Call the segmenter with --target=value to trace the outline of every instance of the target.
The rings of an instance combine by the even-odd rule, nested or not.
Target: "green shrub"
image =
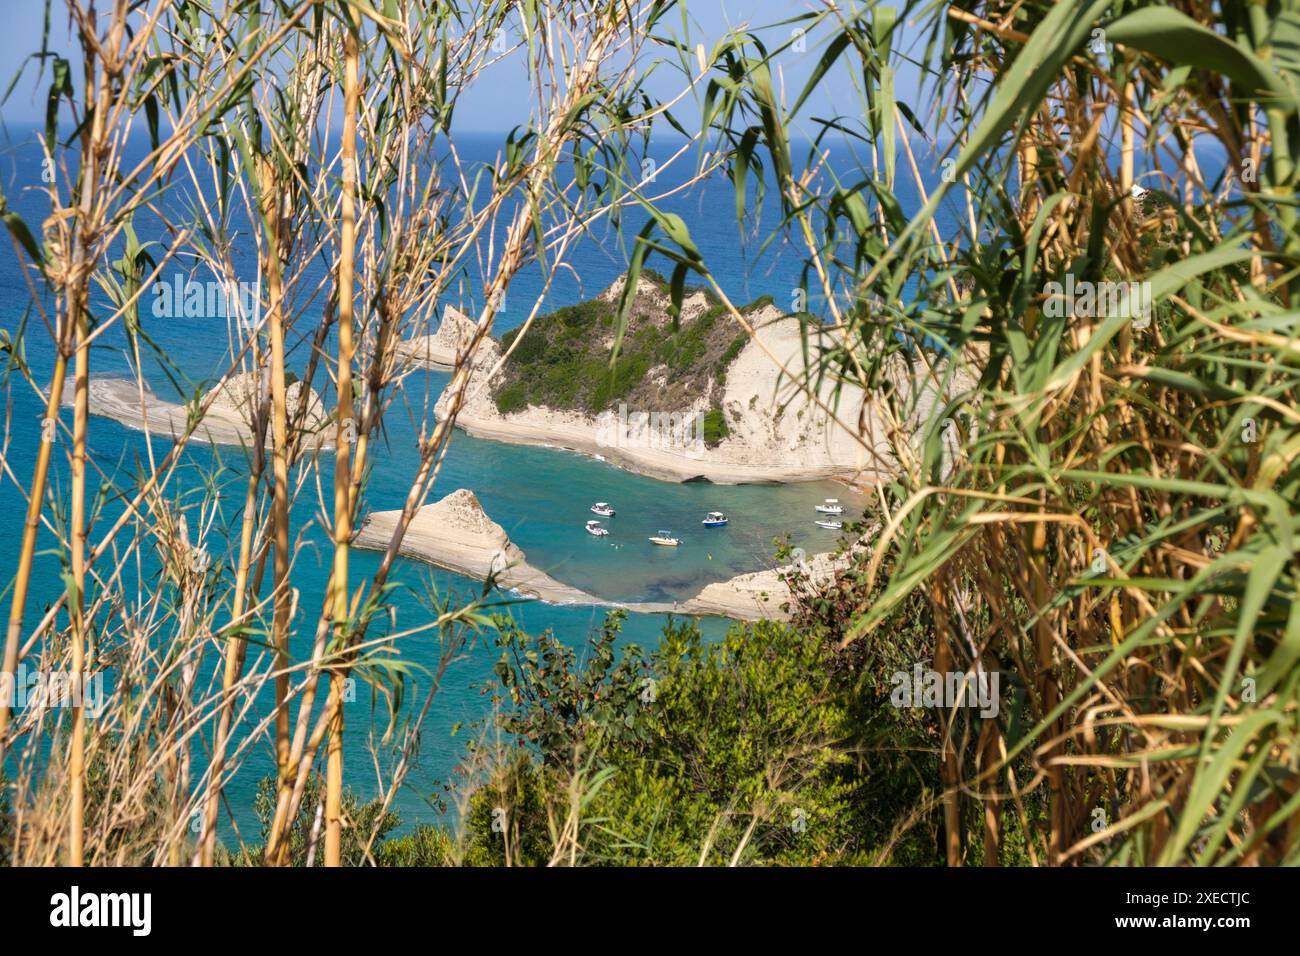
[[[725,386],[728,371],[730,366],[739,355],[750,338],[747,333],[741,331],[731,342],[720,358],[717,365],[717,381],[720,386]]]
[[[722,409],[716,407],[711,409],[705,414],[703,422],[704,440],[707,447],[715,447],[729,436],[729,429]]]
[[[886,862],[921,866],[942,862],[936,838],[938,811],[923,814],[905,831],[895,831],[895,823],[924,804],[937,783],[934,768],[914,757],[932,745],[929,713],[897,709],[870,686],[877,672],[857,652],[848,660],[830,633],[805,613],[796,627],[773,622],[733,625],[720,641],[705,640],[694,622],[669,622],[656,649],[648,654],[636,645],[618,646],[623,612],[611,614],[584,648],[574,648],[547,632],[534,638],[501,618],[495,692],[504,699],[499,728],[515,738],[519,747],[472,797],[466,862],[501,863],[504,839],[492,824],[492,808],[505,806],[516,861],[543,864],[554,849],[553,836],[577,794],[582,802],[579,864],[695,866],[707,846],[706,863],[727,863],[738,850],[743,863],[796,865]],[[899,661],[914,659],[913,625],[900,625]]]
[[[405,836],[388,839],[379,845],[375,853],[376,863],[382,867],[437,867],[454,865],[456,861],[455,849],[451,836],[441,827],[426,824],[422,824]]]
[[[495,402],[498,410],[502,415],[523,410],[528,406],[526,388],[521,384],[514,384],[501,389],[496,395]]]
[[[620,357],[612,370],[606,365],[603,369],[592,392],[588,407],[589,411],[596,412],[625,397],[642,381],[650,365],[650,357],[645,353],[639,351],[630,355]]]
[[[521,364],[530,364],[547,354],[546,343],[541,338],[530,333],[525,335],[510,357],[509,361]],[[502,348],[508,350],[518,335],[519,329],[509,331],[502,339]]]
[[[473,796],[469,824],[471,853],[484,863],[501,862],[503,838],[491,829],[491,808],[506,805],[519,860],[544,864],[552,846],[548,819],[561,819],[567,810],[574,753],[582,754],[587,803],[581,861],[590,864],[695,865],[705,844],[712,844],[709,862],[725,862],[745,841],[744,860],[758,862],[810,863],[826,859],[854,842],[846,799],[853,787],[846,773],[853,761],[839,746],[852,732],[844,706],[829,689],[834,675],[826,665],[827,650],[816,640],[778,624],[736,625],[720,643],[706,643],[694,623],[669,623],[658,649],[647,658],[635,644],[615,651],[622,614],[611,615],[582,656],[548,633],[533,639],[512,626],[503,628],[497,676],[513,709],[502,715],[502,728],[520,739],[520,753]],[[791,827],[796,812],[806,827]]]

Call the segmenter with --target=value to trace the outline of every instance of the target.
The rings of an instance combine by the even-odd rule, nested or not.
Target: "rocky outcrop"
[[[396,350],[399,357],[413,364],[440,370],[452,370],[457,358],[473,335],[477,323],[453,306],[446,305],[437,331],[429,335],[411,337],[398,343]],[[495,363],[500,354],[498,344],[490,337],[485,337],[476,351],[474,358],[476,364]]]
[[[525,554],[510,541],[503,528],[489,518],[471,490],[459,489],[435,503],[423,506],[413,516],[399,545],[399,553],[482,581],[496,573],[499,587],[557,603],[601,603],[586,593],[563,584],[528,565]],[[400,511],[371,512],[365,519],[354,540],[357,547],[386,551],[401,517]]]
[[[174,440],[186,434],[194,407],[162,399],[134,379],[91,379],[88,390],[89,411],[95,415],[112,418],[129,427]],[[252,372],[233,375],[201,397],[198,407],[208,406],[203,418],[193,430],[193,438],[226,445],[249,445],[253,439],[253,420],[266,383]],[[332,445],[333,434],[323,402],[313,390],[307,389],[305,396],[306,405],[301,418],[295,419],[304,400],[304,384],[294,381],[285,388],[290,421],[299,420],[307,447],[326,447]],[[71,389],[65,389],[65,404],[72,404]],[[272,440],[269,427],[265,442],[269,446]]]
[[[632,471],[667,480],[705,480],[725,484],[844,478],[865,487],[895,472],[889,424],[860,386],[815,374],[816,357],[831,347],[830,332],[767,305],[746,315],[755,331],[726,369],[723,387],[698,389],[684,407],[609,410],[597,416],[574,410],[533,406],[503,415],[493,397],[501,376],[494,373],[498,352],[476,363],[456,425],[472,435],[510,442],[560,447],[597,457]],[[888,376],[903,407],[912,407],[904,430],[918,441],[938,390],[900,356],[892,360]],[[657,321],[669,322],[668,297],[653,281],[641,278],[636,294],[637,311],[659,310]],[[706,445],[701,426],[718,393],[728,435],[716,444]],[[674,370],[660,365],[646,374],[661,394],[670,394]],[[702,292],[684,301],[682,322],[689,322],[708,306]],[[686,441],[675,438],[674,429],[654,428],[654,414],[671,418],[673,424],[690,423]],[[617,299],[622,279],[600,295],[607,302]],[[451,401],[445,392],[438,405],[438,415],[446,416]],[[808,381],[817,382],[814,398],[801,386]]]

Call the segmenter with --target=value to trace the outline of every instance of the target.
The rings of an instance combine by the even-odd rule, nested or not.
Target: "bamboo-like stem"
[[[952,723],[947,712],[940,715],[940,782],[943,789],[942,800],[944,824],[944,849],[947,866],[960,867],[962,858],[960,800],[958,789],[960,772],[957,756],[957,744],[953,737]],[[950,642],[947,597],[942,587],[935,584],[931,593],[935,625],[934,669],[943,679],[954,666]]]
[[[355,249],[356,241],[356,195],[359,176],[357,146],[357,115],[359,99],[358,39],[361,23],[355,7],[349,7],[344,36],[344,126],[341,154],[343,169],[342,185],[340,251],[337,280],[338,310],[338,399],[334,497],[334,562],[330,596],[335,648],[344,648],[348,639],[348,564],[352,517],[350,448],[356,437],[352,389]],[[326,866],[340,866],[342,788],[344,671],[336,667],[330,670],[329,708],[331,713],[326,774],[324,862]]]
[[[1042,612],[1049,603],[1047,560],[1047,524],[1038,521],[1027,529],[1028,572],[1033,605],[1030,610],[1039,615],[1035,628],[1037,668],[1036,690],[1038,698],[1038,711],[1045,714],[1053,711],[1059,698],[1059,689],[1056,681],[1053,654],[1053,621]],[[1048,820],[1047,861],[1050,866],[1056,866],[1069,837],[1065,832],[1064,815],[1063,770],[1054,764],[1048,771]],[[1040,508],[1040,513],[1046,513],[1046,506]]]
[[[89,412],[89,382],[90,334],[88,288],[90,270],[86,242],[97,234],[95,208],[102,142],[110,104],[113,63],[107,59],[97,71],[97,48],[93,41],[97,21],[92,7],[82,28],[87,106],[94,103],[92,128],[83,136],[79,206],[74,229],[74,248],[68,271],[69,281],[67,300],[69,322],[75,326],[73,446],[71,460],[70,559],[72,592],[69,603],[72,648],[71,661],[72,679],[78,687],[85,682],[85,651],[88,634],[85,611],[87,518],[86,495],[86,452]],[[69,753],[70,798],[67,864],[80,867],[84,858],[85,793],[85,711],[82,693],[76,693],[72,702],[72,723]],[[107,49],[116,49],[122,27],[120,9],[110,28]]]
[[[72,593],[69,605],[72,647],[72,673],[74,681],[82,681],[85,670],[84,654],[86,637],[84,594],[85,585],[86,503],[85,480],[89,379],[89,324],[85,304],[78,297],[74,304],[78,336],[75,364],[73,447],[71,471],[72,486],[71,505],[71,555]],[[69,760],[70,795],[68,866],[81,866],[84,852],[85,724],[81,697],[77,694],[73,705]]]
[[[16,672],[27,597],[30,586],[35,546],[39,530],[52,449],[57,436],[57,425],[67,371],[69,348],[64,341],[59,342],[41,429],[42,435],[33,472],[9,614],[3,662],[3,679],[8,687]],[[11,713],[9,699],[0,701],[0,767],[4,764]],[[65,320],[66,328],[75,328],[74,324]]]
[[[238,629],[242,627],[257,517],[257,492],[261,482],[264,458],[264,429],[258,427],[254,432],[253,462],[248,479],[241,525],[240,548],[231,611],[231,628],[225,652],[222,686],[222,700],[209,774],[210,788],[203,821],[203,829],[197,860],[202,866],[211,866],[215,844],[215,833],[221,793],[220,781],[228,745],[233,706],[233,689],[243,667],[247,642]],[[258,420],[265,421],[259,409]]]
[[[994,867],[999,866],[999,855],[1002,841],[1000,813],[1001,803],[995,778],[991,776],[984,782],[982,796],[984,819],[984,851],[983,866]],[[980,769],[995,768],[999,765],[1001,733],[995,721],[989,720],[983,729],[978,747]]]
[[[271,396],[273,497],[272,504],[273,572],[272,576],[273,604],[272,644],[275,650],[277,675],[275,683],[277,776],[282,786],[289,776],[289,715],[287,710],[290,614],[291,600],[288,577],[290,565],[288,439],[283,296],[280,250],[281,203],[277,177],[271,162],[261,157],[258,167],[261,191],[262,213],[266,224],[263,271],[268,283],[267,324],[270,347],[270,392]]]

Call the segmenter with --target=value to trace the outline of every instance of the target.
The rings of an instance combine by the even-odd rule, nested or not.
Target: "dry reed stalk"
[[[360,16],[350,7],[344,31],[344,125],[341,158],[343,164],[340,251],[337,282],[339,307],[338,322],[338,425],[335,456],[334,520],[334,562],[329,601],[332,605],[335,647],[343,647],[349,639],[348,574],[348,552],[352,529],[351,465],[349,454],[355,433],[352,378],[354,313],[353,306],[356,230],[356,191],[359,177],[357,147],[358,75]],[[332,713],[329,732],[325,804],[325,866],[340,866],[342,782],[344,673],[336,669],[330,671],[329,707]]]

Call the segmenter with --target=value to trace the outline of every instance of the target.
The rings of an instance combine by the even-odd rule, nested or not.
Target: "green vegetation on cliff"
[[[645,269],[616,361],[611,368],[610,358],[615,336],[616,304],[599,298],[561,308],[534,321],[503,366],[503,377],[494,390],[495,405],[503,415],[534,406],[596,414],[623,403],[640,410],[678,411],[694,405],[702,395],[709,397],[712,441],[719,441],[728,435],[720,406],[727,370],[744,346],[748,336],[729,319],[725,308],[708,290],[690,289],[686,296],[704,296],[704,309],[674,326],[665,307],[669,289],[663,277]],[[502,349],[514,347],[520,330],[513,330],[502,336]],[[771,297],[764,296],[741,310],[749,313],[772,303]]]

